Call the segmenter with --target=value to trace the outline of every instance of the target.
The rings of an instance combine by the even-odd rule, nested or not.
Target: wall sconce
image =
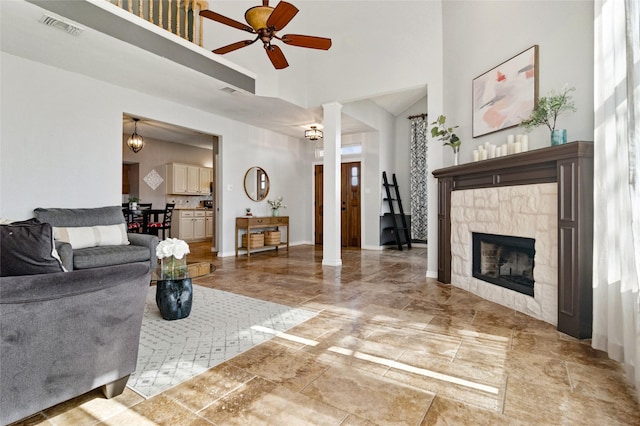
[[[134,131],[132,135],[128,138],[127,143],[128,147],[135,153],[138,153],[144,146],[144,138],[137,133],[137,123],[139,119],[133,117],[134,123]]]
[[[317,129],[317,126],[311,126],[311,129],[305,131],[305,138],[309,139],[310,140],[317,140],[323,138],[323,133],[321,130]]]

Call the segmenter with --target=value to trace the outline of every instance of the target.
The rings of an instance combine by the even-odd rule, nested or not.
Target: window
[[[362,154],[362,145],[358,144],[359,145],[348,145],[341,147],[341,156],[346,156],[357,155]],[[324,158],[324,148],[316,148],[316,158]]]

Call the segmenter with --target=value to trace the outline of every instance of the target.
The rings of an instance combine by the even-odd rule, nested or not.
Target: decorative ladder
[[[411,240],[406,218],[402,204],[398,185],[395,173],[392,176],[393,183],[391,185],[388,181],[386,172],[383,170],[383,185],[386,191],[386,198],[383,200],[388,202],[393,226],[384,230],[391,229],[393,233],[399,250],[403,250],[403,244],[406,244],[408,249],[411,249]],[[401,223],[402,227],[398,226],[398,220],[396,216],[394,205],[394,201],[397,202]],[[394,188],[395,192],[395,198],[392,197],[391,188]],[[401,230],[403,232],[405,239],[405,243],[402,242]]]

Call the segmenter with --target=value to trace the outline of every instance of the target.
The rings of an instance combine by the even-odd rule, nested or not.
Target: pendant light
[[[323,138],[323,133],[321,130],[317,129],[317,126],[311,126],[311,129],[305,131],[305,138],[309,139],[310,140],[317,140]]]
[[[133,117],[134,123],[134,131],[132,135],[128,138],[127,143],[128,147],[135,153],[141,151],[144,146],[144,138],[137,133],[137,123],[139,119]]]

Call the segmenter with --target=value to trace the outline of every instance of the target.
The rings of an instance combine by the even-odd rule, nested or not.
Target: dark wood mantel
[[[432,173],[438,180],[438,281],[445,283],[451,283],[451,192],[457,190],[558,182],[558,330],[578,338],[590,338],[592,330],[592,277],[593,255],[593,142],[576,142],[534,150],[527,152],[440,169]]]

